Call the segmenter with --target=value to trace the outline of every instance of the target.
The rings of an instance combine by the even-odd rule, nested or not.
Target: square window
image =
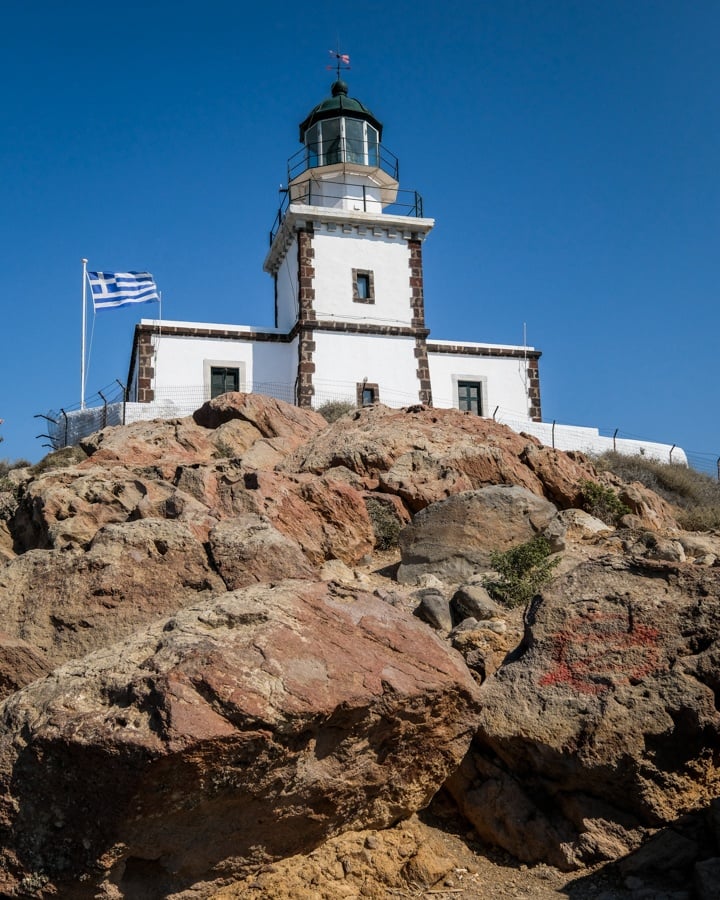
[[[478,415],[482,415],[482,401],[481,382],[458,381],[458,408],[462,411],[469,412]]]
[[[366,381],[357,384],[357,405],[363,407],[371,406],[379,402],[379,386],[375,383],[372,384]]]
[[[235,392],[239,390],[239,368],[217,367],[212,367],[210,375],[211,399],[228,392]]]
[[[372,271],[368,270],[352,269],[353,279],[353,302],[373,304],[375,302],[374,293],[374,276]]]

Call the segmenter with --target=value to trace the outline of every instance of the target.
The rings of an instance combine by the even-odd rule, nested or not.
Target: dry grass
[[[655,492],[678,509],[678,523],[687,530],[706,531],[720,528],[720,484],[715,478],[684,465],[660,462],[640,456],[626,456],[611,451],[597,458],[596,464],[599,469],[612,472],[627,482],[638,481]]]

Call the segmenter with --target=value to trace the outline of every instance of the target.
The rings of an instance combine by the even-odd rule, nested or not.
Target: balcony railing
[[[423,199],[417,191],[397,189],[394,193],[394,201],[385,205],[381,199],[382,189],[347,181],[325,181],[311,178],[284,191],[284,196],[270,231],[269,240],[271,245],[285,217],[289,203],[293,204],[368,212],[380,212],[390,215],[414,217],[423,218]]]
[[[362,140],[355,140],[339,137],[330,142],[309,144],[288,159],[288,184],[309,169],[338,164],[360,165],[380,169],[395,180],[399,181],[399,160],[394,154],[382,145]]]

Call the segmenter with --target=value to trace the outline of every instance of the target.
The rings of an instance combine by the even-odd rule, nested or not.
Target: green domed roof
[[[367,107],[358,100],[348,96],[348,86],[343,80],[336,80],[331,87],[331,97],[325,99],[312,110],[307,117],[300,125],[300,140],[303,144],[306,131],[315,123],[322,120],[343,116],[367,121],[378,130],[380,141],[382,137],[382,125]]]

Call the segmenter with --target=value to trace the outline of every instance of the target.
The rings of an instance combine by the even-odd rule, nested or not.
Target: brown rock
[[[565,509],[559,511],[543,532],[544,537],[548,540],[554,552],[559,552],[566,549],[568,541],[574,541],[591,540],[602,534],[606,534],[613,531],[613,527],[608,525],[599,519],[580,509]]]
[[[201,460],[209,461],[215,456],[216,448],[209,433],[189,418],[142,421],[123,426],[108,427],[82,440],[81,447],[91,457],[79,466],[92,467],[108,464],[113,465],[118,463],[135,466],[158,466],[171,467],[180,463]],[[170,477],[172,469],[166,467],[166,476]]]
[[[251,424],[257,431],[259,435],[265,438],[285,438],[286,452],[299,446],[312,436],[327,427],[327,423],[321,414],[286,403],[264,395],[236,392],[227,393],[207,402],[193,414],[194,422],[207,429],[216,429],[225,423],[235,419]]]
[[[489,564],[492,551],[503,551],[514,545],[527,540],[545,528],[556,514],[557,510],[551,503],[521,487],[499,485],[454,495],[421,511],[399,535],[402,560],[398,573],[400,583],[414,583],[423,573],[433,573],[451,580],[462,581]]]
[[[224,520],[213,529],[209,537],[209,545],[213,561],[228,590],[232,590],[259,582],[276,582],[287,578],[302,579],[313,579],[317,574],[306,558],[297,544],[281,534],[264,517],[248,514],[238,518]]]
[[[194,602],[202,593],[224,591],[224,584],[212,569],[203,546],[183,523],[148,519],[129,523],[108,525],[98,531],[88,551],[28,551],[0,569],[0,628],[14,638],[22,638],[40,650],[53,666],[130,635],[139,626]]]
[[[640,518],[646,527],[653,527],[657,530],[666,529],[672,529],[677,527],[669,504],[651,490],[636,482],[630,485],[620,485],[618,492],[619,499],[630,508],[631,514]]]
[[[3,699],[22,687],[47,674],[51,668],[44,656],[28,643],[0,631],[0,699]]]
[[[312,437],[281,464],[284,471],[324,473],[335,467],[344,467],[363,479],[366,489],[375,490],[380,484],[385,491],[398,494],[413,512],[456,493],[489,485],[502,484],[521,486],[564,507],[576,506],[581,480],[598,480],[594,467],[579,454],[568,454],[542,447],[534,437],[518,434],[490,419],[467,415],[457,410],[441,410],[417,406],[399,410],[378,405],[357,411]]]
[[[311,849],[332,834],[359,827],[383,828],[425,806],[467,750],[479,704],[473,682],[460,659],[423,625],[372,596],[321,584],[287,582],[272,589],[259,585],[198,605],[149,628],[124,644],[66,665],[5,700],[0,735],[0,889],[9,893],[41,876],[48,881],[44,889],[66,897],[94,897],[103,888],[128,897],[140,889],[152,896],[176,895],[195,884],[246,874],[268,861]]]
[[[595,839],[587,846],[585,817],[567,812],[572,808],[563,798],[579,792],[605,804],[605,817],[612,822],[635,821],[634,832],[673,821],[679,813],[704,807],[720,790],[719,738],[720,718],[715,701],[720,667],[720,572],[696,567],[632,563],[612,558],[583,563],[553,582],[526,614],[527,632],[523,645],[484,686],[481,725],[476,741],[474,760],[479,774],[469,777],[470,790],[485,791],[485,759],[497,759],[502,772],[523,787],[523,796],[556,820],[554,827],[563,837],[564,866],[596,861],[613,844]],[[527,861],[558,859],[555,837],[542,844],[520,822],[512,839],[504,837],[496,806],[486,805],[484,829],[515,854],[524,845]]]

